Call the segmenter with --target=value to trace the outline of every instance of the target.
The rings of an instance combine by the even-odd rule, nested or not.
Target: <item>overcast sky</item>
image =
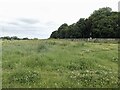
[[[52,31],[57,30],[57,29],[61,24],[66,23],[69,25],[76,22],[81,18],[88,18],[93,11],[103,7],[111,7],[113,11],[118,11],[118,1],[120,0],[0,0],[0,36],[15,36],[22,37],[37,38],[44,39],[49,38],[49,37],[52,32]]]

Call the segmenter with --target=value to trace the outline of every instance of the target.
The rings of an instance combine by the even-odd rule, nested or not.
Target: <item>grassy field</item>
[[[103,42],[98,43],[82,41],[60,40],[28,40],[21,41],[23,40],[19,41],[3,41],[2,45],[2,71],[3,69],[2,82],[3,88],[55,88],[83,88],[87,87],[88,88],[93,87],[102,88],[100,87],[107,88],[113,88],[118,87],[117,82],[118,84],[118,63],[117,65],[118,59],[118,44],[112,43],[101,43]]]

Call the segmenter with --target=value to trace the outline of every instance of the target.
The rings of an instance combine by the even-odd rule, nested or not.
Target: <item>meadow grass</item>
[[[2,89],[2,40],[0,40],[0,89]]]
[[[50,40],[33,40],[7,41],[3,41],[2,46],[3,44],[2,51],[2,71],[3,69],[2,82],[3,88],[87,88],[95,87],[100,88],[113,88],[118,87],[118,44],[112,43],[106,43],[98,42],[98,43],[82,41],[60,40],[48,39]]]

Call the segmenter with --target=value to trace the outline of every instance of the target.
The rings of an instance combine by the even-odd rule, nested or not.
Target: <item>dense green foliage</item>
[[[59,29],[53,32],[52,33],[50,37],[51,38],[61,38],[59,39],[66,38],[91,38],[89,37],[96,38],[119,38],[120,28],[118,24],[118,12],[113,12],[111,8],[107,7],[105,8],[100,8],[99,10],[95,10],[91,15],[87,19],[83,18],[79,18],[81,19],[77,22],[71,25],[67,25],[66,23],[63,24],[58,28]]]
[[[118,85],[118,54],[118,44],[111,40],[112,41],[104,40],[92,41],[88,42],[79,40],[78,41],[64,40],[53,40],[49,39],[51,40],[15,40],[9,41],[11,40],[6,40],[2,41],[3,48],[2,57],[2,71],[3,69],[2,78],[2,83],[3,88],[56,88],[68,88],[72,87],[73,88],[82,88],[86,87],[88,88],[93,87],[102,88],[100,87],[109,88],[116,88]]]

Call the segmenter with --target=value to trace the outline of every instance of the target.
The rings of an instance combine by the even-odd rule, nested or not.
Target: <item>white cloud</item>
[[[118,1],[120,0],[89,0],[91,1],[85,0],[0,0],[0,25],[5,28],[7,28],[7,29],[6,33],[3,29],[4,36],[7,33],[11,35],[14,34],[20,36],[17,34],[23,35],[24,37],[24,33],[32,37],[36,36],[40,38],[48,38],[52,31],[56,30],[61,24],[66,23],[71,24],[79,20],[79,18],[86,18],[95,10],[104,7],[111,7],[114,11],[118,11]],[[15,32],[8,29],[11,28],[10,27],[15,29],[13,30],[18,30],[16,34]],[[25,32],[23,33],[21,29],[24,29]],[[31,32],[32,28],[34,30]],[[30,34],[30,33],[34,33],[35,34]],[[31,31],[30,29],[31,27]],[[37,27],[37,31],[36,29]],[[9,32],[11,31],[11,33]],[[41,35],[38,35],[39,34]]]

